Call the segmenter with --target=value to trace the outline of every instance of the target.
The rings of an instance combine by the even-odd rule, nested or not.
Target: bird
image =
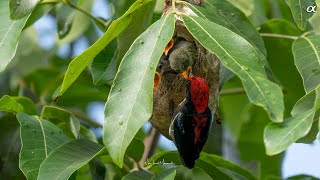
[[[208,106],[209,98],[209,88],[207,82],[203,78],[193,75],[191,71],[191,67],[189,65],[186,69],[178,74],[187,80],[186,95],[185,99],[181,102],[175,110],[173,116],[170,126],[169,130],[169,134],[176,146],[178,150],[181,161],[183,165],[190,169],[194,167],[195,163],[195,160],[197,160],[205,144],[210,132],[212,125],[213,117],[211,111]]]

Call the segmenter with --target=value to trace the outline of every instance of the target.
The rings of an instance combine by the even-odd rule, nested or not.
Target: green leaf
[[[0,126],[0,160],[1,158],[0,167],[1,165],[0,172],[0,179],[25,179],[23,174],[19,168],[19,159],[20,141],[19,124],[14,115],[10,114],[6,114],[6,115],[0,117],[0,124],[3,126]]]
[[[203,151],[200,155],[199,161],[196,162],[196,166],[199,167],[207,172],[213,179],[215,175],[210,173],[212,173],[212,172],[205,170],[208,169],[209,171],[210,167],[205,167],[209,165],[214,167],[219,170],[227,174],[234,179],[239,179],[239,177],[243,177],[246,179],[251,180],[249,179],[253,180],[257,179],[255,176],[245,169],[226,160],[225,160],[221,157],[213,154],[209,154],[204,152]]]
[[[291,112],[292,116],[294,116],[298,114],[306,111],[311,109],[318,110],[320,109],[320,84],[317,88],[307,94],[297,101],[297,102]]]
[[[238,76],[241,79],[248,96],[251,101],[255,104],[262,107],[267,111],[270,118],[273,122],[283,122],[283,116],[284,107],[283,100],[283,95],[280,87],[267,79],[265,74],[264,69],[254,48],[250,43],[240,36],[234,33],[226,28],[202,18],[182,15],[183,20],[188,30],[200,43],[203,46],[212,53],[216,54],[225,66]]]
[[[29,180],[37,179],[38,174],[40,165],[48,156],[53,150],[68,140],[68,138],[64,135],[60,129],[50,122],[45,120],[41,120],[36,116],[30,116],[26,114],[22,113],[18,113],[17,118],[20,124],[21,128],[20,134],[21,138],[21,145],[22,143],[20,154],[20,159],[19,166],[21,170]]]
[[[163,161],[167,163],[171,163],[175,165],[179,165],[183,164],[181,162],[178,154],[177,151],[162,151],[154,155],[149,159],[145,162],[145,166],[152,165],[150,164],[161,162],[159,161]]]
[[[155,6],[156,0],[152,0],[151,2],[146,4],[132,13],[131,15],[132,17],[132,21],[128,27],[117,37],[118,47],[117,64],[118,66],[123,57],[130,47],[133,41],[143,32],[150,26],[152,18],[154,6]]]
[[[293,51],[295,64],[301,75],[302,76],[305,90],[307,93],[311,91],[320,84],[320,35],[310,35],[312,36],[302,37],[296,40],[293,44],[292,51]]]
[[[197,180],[195,179],[204,180],[212,180],[212,179],[205,171],[201,169],[196,167],[192,169],[189,169],[181,165],[177,167],[177,177],[176,175],[175,179],[180,180]]]
[[[137,162],[139,162],[139,161],[142,157],[144,150],[144,145],[143,141],[137,138],[134,138],[128,148],[126,152],[126,155],[132,158]]]
[[[309,13],[306,11],[309,6],[311,6],[315,5],[315,0],[289,0],[289,5],[291,9],[291,12],[293,16],[293,18],[299,28],[299,29],[304,30],[306,29],[307,21],[313,14],[314,13]]]
[[[267,54],[264,45],[263,41],[260,35],[256,29],[249,20],[242,12],[227,1],[215,0],[205,0],[203,5],[199,6],[192,5],[188,3],[188,7],[192,9],[198,16],[205,18],[230,30],[246,39],[249,42],[256,48],[262,59],[265,59]]]
[[[24,108],[24,107],[17,102],[11,97],[7,95],[3,96],[0,100],[0,109],[4,111],[15,112],[13,113],[23,112]]]
[[[219,103],[219,109],[220,109],[219,113],[223,119],[224,124],[227,125],[228,129],[229,129],[233,136],[238,137],[243,123],[245,118],[241,117],[246,114],[242,112],[244,112],[246,108],[250,103],[245,93],[238,93],[227,95],[223,95],[227,92],[229,92],[235,89],[243,89],[242,83],[238,77],[234,77],[231,79],[225,84],[220,92]],[[239,117],[239,115],[242,115],[242,116]]]
[[[17,20],[22,18],[30,14],[36,6],[40,1],[41,0],[10,0],[9,6],[10,8],[10,18],[13,20]]]
[[[134,171],[130,173],[123,177],[122,180],[140,180],[142,179],[149,180],[147,179],[151,180],[153,178],[153,174],[150,173],[146,171]]]
[[[123,159],[125,151],[135,135],[143,124],[151,117],[153,100],[152,96],[153,80],[157,64],[163,52],[163,50],[173,35],[174,29],[174,15],[171,14],[159,20],[152,25],[136,39],[124,57],[121,63],[108,97],[108,100],[105,106],[105,121],[103,133],[103,139],[111,157],[118,166],[122,167],[123,163]]]
[[[24,112],[31,115],[37,114],[37,110],[35,104],[29,98],[23,97],[14,97],[6,95],[0,99],[0,110],[7,111],[15,113],[22,112]]]
[[[314,30],[316,34],[320,35],[320,20],[319,22],[320,16],[320,12],[318,9],[315,14],[314,12],[314,14],[309,20],[310,24],[313,28],[313,30]],[[319,10],[320,4],[320,0],[316,0],[316,3]]]
[[[246,107],[241,113],[243,115],[239,118],[241,118],[243,122],[241,125],[240,133],[239,133],[237,142],[238,148],[240,152],[240,157],[244,160],[261,159],[265,157],[265,151],[263,139],[263,131],[266,125],[270,122],[268,117],[266,113],[262,109],[262,108],[255,106],[251,104]]]
[[[151,0],[147,0],[143,1],[139,0],[133,4],[125,14],[118,19],[112,22],[108,29],[104,35],[98,39],[95,43],[78,56],[71,61],[66,72],[61,88],[59,92],[59,96],[60,96],[71,86],[81,73],[95,56],[100,52],[117,36],[125,29],[128,27],[132,20],[130,14],[141,7],[145,4],[151,2]]]
[[[85,33],[90,26],[91,22],[91,18],[89,17],[85,14],[79,11],[73,11],[72,14],[73,17],[72,24],[68,32],[62,39],[58,39],[57,41],[57,45],[58,47],[62,45],[67,44],[74,41]],[[92,9],[93,4],[93,0],[78,0],[75,6],[79,7],[80,8],[85,11],[90,13]]]
[[[53,9],[55,4],[53,3],[41,3],[37,5],[32,12],[25,25],[24,28],[25,29],[30,26],[39,19],[43,16],[49,12]]]
[[[79,120],[71,113],[63,109],[57,107],[51,106],[44,106],[41,113],[41,118],[58,119],[58,120],[66,122],[68,125],[75,138],[79,138],[80,124]]]
[[[268,61],[269,63],[275,78],[278,80],[282,87],[284,92],[285,117],[290,117],[290,111],[293,107],[297,100],[301,98],[305,93],[303,87],[303,83],[300,75],[294,64],[293,55],[291,50],[293,41],[290,39],[278,38],[264,36],[264,40],[268,55]],[[261,26],[260,32],[263,34],[265,33],[278,34],[284,34],[294,36],[300,36],[301,31],[290,22],[283,19],[272,19]],[[286,66],[286,71],[282,70]],[[288,74],[290,74],[290,78],[288,78]],[[278,60],[281,59],[281,61]]]
[[[221,157],[213,154],[210,154],[203,152],[200,154],[200,158],[196,161],[196,163],[195,167],[201,168],[203,170],[212,178],[215,179],[232,179],[232,177],[236,179],[238,179],[235,177],[240,177],[248,179],[257,179],[250,172],[230,162],[225,160]],[[161,152],[157,154],[150,158],[151,159],[146,162],[146,165],[161,162],[172,163],[175,165],[181,165],[181,162],[178,154],[177,151],[164,151],[166,152]]]
[[[283,151],[288,148],[288,146],[304,136],[308,133],[311,128],[313,121],[315,110],[311,109],[309,110],[298,114],[290,118],[283,120],[285,121],[281,124],[275,123],[270,123],[270,124],[266,126],[264,133],[264,141],[266,148],[266,153],[269,155],[274,155],[279,153]]]
[[[254,8],[254,0],[227,0],[243,12],[247,16],[251,15]]]
[[[60,39],[63,39],[69,32],[72,26],[73,21],[76,10],[71,7],[67,4],[59,4],[61,5],[56,7],[56,8],[57,30],[58,34]],[[72,2],[72,0],[71,0],[71,4]],[[80,0],[79,2],[81,2]]]
[[[319,178],[313,176],[302,174],[293,176],[287,178],[286,180],[319,180]]]
[[[114,40],[110,42],[110,44],[105,47],[94,59],[90,65],[90,68],[92,76],[93,82],[95,85],[112,84],[112,81],[117,71],[117,64],[116,66],[117,60],[117,51],[116,53],[117,43],[115,39]]]
[[[47,158],[41,165],[40,167],[38,179],[55,180],[63,180],[67,179],[77,170],[86,164],[95,157],[103,153],[105,149],[100,145],[89,140],[85,139],[79,139],[75,140],[72,140],[64,144],[52,151],[52,152]]]
[[[9,0],[1,0],[0,3],[0,17],[1,27],[2,25],[0,32],[0,72],[4,71],[6,67],[15,55],[20,36],[20,34],[28,18],[28,16],[16,21],[11,20],[9,16],[9,7],[8,9]]]
[[[159,174],[155,174],[155,175],[150,173],[146,171],[134,171],[128,174],[121,179],[124,180],[139,180],[143,179],[148,180],[175,180],[176,170],[172,168],[167,170],[166,170]]]

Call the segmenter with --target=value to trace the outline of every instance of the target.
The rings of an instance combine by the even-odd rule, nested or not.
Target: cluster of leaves
[[[51,179],[86,178],[89,171],[94,179],[109,178],[138,179],[142,177],[150,179],[168,179],[192,177],[199,179],[264,179],[270,175],[279,177],[281,156],[267,157],[266,154],[273,155],[283,152],[289,145],[298,140],[305,142],[312,142],[320,129],[311,127],[320,125],[320,40],[319,13],[309,14],[305,11],[306,7],[316,4],[314,0],[303,1],[289,0],[288,6],[284,1],[272,2],[277,9],[270,9],[259,1],[251,1],[255,6],[249,9],[237,1],[205,0],[201,7],[182,1],[173,1],[174,5],[180,4],[188,7],[198,16],[193,16],[179,12],[175,9],[159,19],[154,13],[155,0],[113,1],[116,12],[109,23],[101,18],[94,17],[89,13],[93,0],[64,1],[54,0],[1,0],[0,5],[0,18],[5,28],[1,29],[0,38],[0,70],[13,74],[19,63],[10,67],[9,63],[15,56],[21,32],[31,25],[44,14],[51,12],[57,18],[59,39],[56,46],[74,41],[92,25],[89,20],[90,17],[105,33],[88,48],[70,62],[51,57],[46,68],[29,67],[28,71],[17,73],[16,77],[21,77],[19,92],[21,96],[17,96],[17,90],[10,92],[14,96],[4,95],[0,100],[0,110],[8,112],[1,116],[2,124],[10,124],[11,131],[4,131],[1,141],[8,145],[0,153],[5,163],[2,167],[8,166],[10,158],[17,154],[9,154],[19,138],[18,124],[12,123],[16,118],[20,125],[21,149],[19,159],[19,168],[28,179]],[[221,111],[226,123],[237,139],[241,157],[245,160],[258,160],[261,164],[260,174],[254,175],[247,170],[223,159],[219,156],[203,152],[194,169],[188,170],[183,167],[176,152],[162,152],[155,155],[148,161],[153,162],[165,161],[175,163],[171,166],[153,166],[141,168],[138,164],[144,150],[140,128],[152,115],[153,94],[152,89],[155,70],[164,48],[173,35],[177,17],[182,21],[188,30],[201,45],[220,59],[223,65],[221,78],[224,85],[222,94],[231,89],[244,87],[246,94],[221,97]],[[100,126],[73,108],[84,111],[88,103],[97,100],[106,101],[102,140],[95,137],[88,128]],[[260,27],[260,34],[252,23]],[[129,172],[137,166],[141,170]],[[300,29],[294,26],[291,16]],[[15,139],[8,142],[10,135]],[[53,103],[51,96],[58,101]],[[88,76],[89,72],[92,77],[92,82]],[[278,16],[283,19],[271,19]],[[63,73],[67,63],[67,71]],[[26,57],[23,53],[20,58]]]

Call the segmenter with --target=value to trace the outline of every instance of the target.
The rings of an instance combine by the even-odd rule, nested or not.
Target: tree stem
[[[268,37],[281,38],[295,40],[299,38],[298,36],[293,36],[281,34],[266,33],[261,33],[259,34],[263,37]]]

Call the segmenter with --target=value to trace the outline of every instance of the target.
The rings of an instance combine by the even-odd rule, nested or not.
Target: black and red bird
[[[197,160],[202,149],[205,144],[210,132],[212,124],[212,115],[211,111],[208,106],[209,96],[209,89],[208,85],[205,80],[199,77],[194,76],[190,73],[187,78],[187,87],[186,96],[184,100],[179,104],[175,111],[173,115],[173,119],[171,123],[169,133],[175,144],[179,152],[180,158],[185,167],[193,168],[195,164],[195,160]]]

